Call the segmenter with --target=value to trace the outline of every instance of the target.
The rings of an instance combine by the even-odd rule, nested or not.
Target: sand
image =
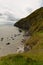
[[[13,53],[23,52],[24,50],[24,46],[23,42],[20,42],[24,39],[23,34],[24,36],[24,31],[20,32],[19,29],[19,28],[12,26],[7,26],[9,25],[5,26],[0,26],[0,56],[5,56],[9,54],[15,54]]]

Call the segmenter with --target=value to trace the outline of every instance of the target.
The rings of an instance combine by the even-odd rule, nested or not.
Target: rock
[[[19,30],[20,34],[22,31],[20,28]]]
[[[2,42],[4,38],[1,38],[1,40]]]
[[[27,46],[25,46],[24,49],[25,52],[29,51],[31,48],[29,45]]]
[[[7,45],[11,44],[9,43],[9,42],[5,44]]]

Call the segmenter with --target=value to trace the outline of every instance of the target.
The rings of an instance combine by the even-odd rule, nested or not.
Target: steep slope
[[[27,40],[24,45],[25,54],[23,55],[27,56],[26,55],[30,57],[38,59],[43,60],[43,7],[42,7],[38,9],[34,12],[25,18],[22,19],[15,24],[15,26],[19,27],[20,28],[29,32],[28,35],[30,32],[30,38],[28,39]],[[29,51],[29,52],[28,53],[28,51]]]
[[[35,31],[43,30],[43,7],[42,7],[38,9],[34,12],[25,18],[24,18],[20,20],[16,23],[14,25],[20,28],[25,30],[29,30],[30,32],[31,33]]]

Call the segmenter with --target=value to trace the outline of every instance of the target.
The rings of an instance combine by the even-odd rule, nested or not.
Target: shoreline
[[[20,33],[19,28],[12,26],[1,26],[0,29],[0,57],[3,56],[5,56],[11,54],[21,53],[24,52],[24,42],[25,42],[27,38],[25,39],[26,38],[22,35],[24,35],[24,31],[21,31]]]

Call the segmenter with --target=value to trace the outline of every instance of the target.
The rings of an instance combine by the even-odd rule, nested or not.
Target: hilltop
[[[28,16],[20,20],[16,23],[13,25],[16,26],[22,29],[28,31],[26,30],[30,31],[30,33],[34,32],[35,31],[43,30],[43,7],[42,7],[38,9]]]

